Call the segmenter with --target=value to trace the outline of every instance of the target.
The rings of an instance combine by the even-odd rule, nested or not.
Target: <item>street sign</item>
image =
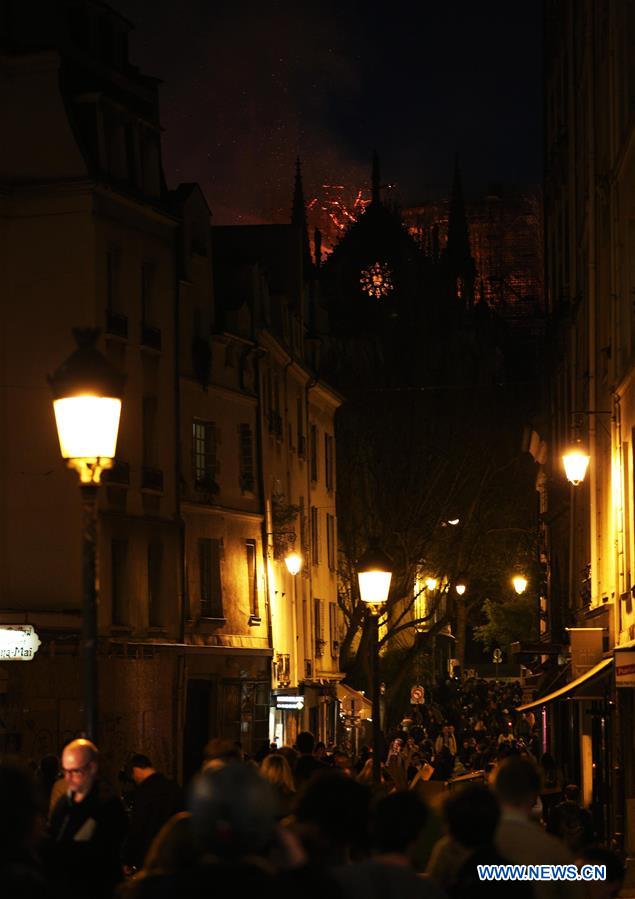
[[[423,686],[419,685],[416,685],[411,688],[411,693],[410,700],[411,704],[425,704],[425,691]]]
[[[29,661],[33,659],[39,647],[41,642],[32,625],[0,625],[0,661]]]

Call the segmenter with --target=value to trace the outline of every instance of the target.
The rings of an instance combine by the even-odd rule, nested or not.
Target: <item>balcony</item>
[[[141,325],[141,346],[157,351],[160,351],[162,347],[162,338],[161,329],[142,322]]]
[[[128,320],[126,315],[112,310],[106,310],[106,332],[107,336],[115,336],[126,340],[128,336]]]
[[[161,470],[147,467],[143,467],[141,474],[141,489],[159,492],[163,492],[163,473]]]
[[[111,468],[105,471],[104,470],[103,479],[106,484],[110,485],[127,487],[130,483],[130,474],[129,463],[120,460],[116,460]]]

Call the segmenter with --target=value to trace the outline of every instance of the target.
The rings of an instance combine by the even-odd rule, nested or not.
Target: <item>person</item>
[[[500,854],[514,864],[545,864],[566,865],[573,864],[573,856],[564,844],[553,836],[544,832],[540,825],[531,819],[531,814],[539,795],[541,782],[539,770],[529,757],[514,755],[506,758],[498,765],[494,779],[494,789],[501,805],[502,812],[496,835],[495,843]],[[575,899],[584,895],[581,883],[569,881],[555,880],[551,881],[534,881],[533,886],[536,899]]]
[[[436,780],[445,781],[451,778],[453,773],[455,764],[454,759],[448,746],[444,744],[441,749],[433,758],[432,763],[434,770],[431,780]]]
[[[506,860],[500,854],[493,843],[500,816],[499,803],[491,790],[483,784],[468,785],[456,793],[450,794],[443,807],[443,812],[447,833],[434,846],[427,870],[430,875],[447,893],[450,899],[488,899],[488,897],[504,899],[530,899],[533,895],[531,884],[520,881],[512,882],[483,882],[478,875],[478,866],[482,864],[504,864]]]
[[[185,807],[182,791],[174,781],[170,780],[154,768],[148,756],[136,752],[129,760],[127,768],[135,788],[128,832],[123,848],[122,855],[125,873],[129,874],[142,867],[146,853],[153,839],[167,820]]]
[[[434,743],[434,750],[436,755],[439,755],[444,747],[447,747],[453,759],[457,753],[457,747],[456,738],[454,734],[454,727],[452,727],[446,722],[442,728]]]
[[[37,850],[37,845],[42,833],[41,798],[29,773],[18,761],[7,760],[0,764],[0,795],[2,799],[2,814],[0,818],[0,882],[2,895],[12,899],[46,899],[50,896]]]
[[[236,742],[223,738],[216,737],[209,740],[204,749],[203,758],[202,770],[211,769],[215,769],[231,762],[241,762],[243,758],[239,745]]]
[[[352,864],[336,867],[332,873],[346,899],[441,899],[443,894],[432,880],[419,876],[415,869],[416,852],[428,819],[427,805],[413,792],[396,792],[382,799],[377,803],[372,823],[373,853],[371,858]]]
[[[298,788],[310,780],[315,773],[325,770],[327,766],[315,757],[314,753],[315,743],[315,737],[310,731],[303,731],[298,734],[296,741],[296,748],[299,754],[294,773],[295,783]]]
[[[367,849],[370,794],[368,787],[339,772],[325,767],[306,784],[297,801],[295,812],[294,832],[301,842],[311,865],[324,869],[347,863]]]
[[[60,778],[60,760],[58,756],[53,754],[42,756],[36,775],[36,784],[41,800],[42,806],[45,811],[45,815],[48,816],[48,810],[50,806],[52,792],[56,783]]]
[[[253,765],[240,763],[234,760],[218,766],[205,769],[193,780],[187,813],[179,813],[166,824],[155,840],[148,854],[146,867],[120,889],[118,896],[127,899],[171,899],[175,897],[198,899],[212,895],[258,896],[262,899],[273,899],[275,882],[271,868],[266,861],[268,849],[275,836],[276,822],[276,803],[272,788]]]
[[[407,762],[403,752],[403,746],[404,744],[402,736],[396,736],[391,742],[389,751],[386,760],[386,768],[397,789],[402,790],[406,789],[408,785],[407,766]]]
[[[278,802],[278,818],[285,818],[291,813],[296,791],[290,767],[284,756],[278,753],[272,753],[263,759],[260,768],[261,774],[273,787],[276,793]]]
[[[110,896],[114,886],[122,877],[120,855],[127,825],[126,815],[120,799],[115,793],[99,776],[99,751],[93,742],[78,738],[67,745],[62,753],[62,769],[67,785],[67,793],[59,799],[52,812],[50,823],[50,832],[53,844],[49,846],[49,863],[51,867],[51,876],[62,896],[86,899]]]
[[[594,838],[593,820],[590,811],[580,806],[580,788],[574,784],[568,784],[564,790],[564,800],[552,808],[547,821],[547,831],[561,838],[573,853],[578,852],[592,843]]]

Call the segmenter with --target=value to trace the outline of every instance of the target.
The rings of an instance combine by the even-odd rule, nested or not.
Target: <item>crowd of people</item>
[[[254,759],[247,758],[237,743],[215,738],[205,747],[201,768],[185,791],[159,771],[143,752],[130,756],[125,769],[126,790],[118,792],[102,778],[98,748],[86,739],[73,740],[62,751],[60,777],[52,758],[43,759],[35,776],[16,761],[4,760],[0,767],[3,815],[0,819],[0,878],[5,896],[17,899],[148,899],[203,897],[231,890],[234,895],[278,896],[288,890],[333,899],[452,899],[486,897],[608,899],[619,891],[625,872],[619,856],[596,843],[592,817],[581,805],[577,785],[547,784],[554,767],[536,759],[534,719],[511,713],[518,703],[517,684],[446,683],[430,705],[411,710],[391,738],[381,765],[381,784],[374,783],[371,752],[367,747],[357,759],[302,732],[291,746],[266,745]],[[605,864],[607,876],[603,882],[543,881],[488,882],[479,880],[478,864]]]

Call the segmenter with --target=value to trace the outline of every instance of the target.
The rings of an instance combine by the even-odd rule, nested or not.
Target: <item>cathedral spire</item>
[[[296,157],[295,179],[292,208],[291,223],[301,231],[303,261],[305,276],[307,276],[311,270],[312,264],[308,234],[307,220],[302,178],[300,157]]]
[[[380,193],[380,165],[379,156],[376,150],[373,151],[372,166],[372,204],[378,204],[381,202]]]

